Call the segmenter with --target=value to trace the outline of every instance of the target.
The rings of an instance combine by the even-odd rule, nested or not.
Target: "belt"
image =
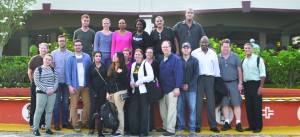
[[[41,90],[37,90],[36,93],[47,94]]]
[[[260,82],[260,80],[246,80],[248,81],[244,81],[247,82]]]
[[[200,76],[211,77],[215,77],[212,75],[202,74],[204,75],[200,75]]]
[[[43,90],[37,90],[36,93],[46,94],[48,93],[41,91]],[[58,91],[53,92],[56,93]]]

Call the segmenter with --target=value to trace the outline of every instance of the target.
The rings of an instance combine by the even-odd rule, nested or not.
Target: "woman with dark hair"
[[[152,67],[154,75],[154,78],[159,78],[159,63],[155,60],[153,58],[154,54],[155,55],[154,51],[152,47],[148,47],[146,50],[145,57],[146,55],[146,60]],[[149,115],[149,131],[155,131],[154,120],[154,104],[158,102],[154,102],[150,104]]]
[[[119,25],[119,30],[116,30],[113,34],[112,38],[111,53],[111,58],[113,58],[113,55],[117,52],[122,52],[124,48],[129,48],[132,52],[132,34],[131,32],[126,30],[126,23],[124,19],[120,19],[119,22],[118,27]]]
[[[103,53],[99,51],[95,51],[93,54],[93,59],[94,63],[88,68],[87,75],[87,83],[90,90],[90,100],[91,104],[90,109],[89,131],[89,134],[94,134],[95,124],[95,119],[92,118],[94,114],[97,110],[98,108],[98,112],[100,115],[101,106],[105,103],[106,99],[106,93],[107,89],[106,85],[107,75],[107,67],[105,64],[101,63]],[[104,136],[102,132],[103,128],[103,121],[99,119],[98,120],[98,124],[97,128],[99,137]]]
[[[136,62],[133,63],[130,75],[130,83],[132,90],[132,95],[130,99],[129,110],[129,128],[131,135],[136,136],[136,135],[143,136],[148,136],[148,125],[149,119],[148,121],[149,104],[147,96],[147,91],[146,87],[144,83],[147,83],[153,80],[154,78],[153,70],[151,66],[147,61],[143,59],[143,51],[140,49],[136,49],[134,55]]]
[[[118,112],[119,126],[117,130],[114,129],[113,132],[113,136],[119,136],[124,135],[124,112],[123,108],[125,103],[125,100],[122,100],[120,96],[121,95],[127,93],[128,81],[128,72],[127,68],[125,64],[124,54],[121,52],[117,52],[113,55],[112,62],[112,63],[108,70],[107,74],[108,84],[108,92],[106,96],[107,100],[114,103],[116,106],[118,110]]]
[[[134,33],[133,31],[132,38],[132,43],[133,51],[134,51],[139,48],[143,50],[144,53],[146,49],[146,48],[150,46],[150,38],[149,34],[145,31],[144,31],[146,27],[146,22],[142,19],[137,19],[135,22],[136,31]]]

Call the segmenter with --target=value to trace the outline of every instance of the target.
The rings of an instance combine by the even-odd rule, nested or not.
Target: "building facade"
[[[38,0],[31,8],[32,14],[26,22],[26,28],[14,34],[8,44],[4,49],[3,55],[20,55],[27,56],[30,44],[37,44],[43,42],[55,42],[57,38],[61,33],[58,27],[63,27],[72,35],[75,30],[81,26],[80,18],[82,14],[88,13],[91,17],[90,27],[95,31],[101,30],[101,20],[106,17],[111,20],[111,31],[118,29],[118,19],[125,19],[127,24],[127,29],[131,31],[135,31],[134,21],[139,18],[144,18],[147,24],[146,31],[150,32],[154,25],[154,18],[159,15],[164,17],[165,22],[165,26],[173,27],[176,22],[184,20],[185,11],[189,8],[193,8],[195,13],[194,20],[201,23],[207,36],[220,39],[229,38],[234,43],[240,46],[249,41],[253,37],[263,50],[269,41],[276,42],[280,42],[280,46],[297,45],[297,40],[293,40],[300,34],[300,1],[292,0],[279,1],[269,0],[213,0],[206,1],[202,0],[189,0],[185,1],[179,0],[132,0],[122,1],[118,0],[102,1],[79,1],[57,0]]]

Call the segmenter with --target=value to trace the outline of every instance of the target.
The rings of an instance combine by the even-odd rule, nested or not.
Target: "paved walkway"
[[[201,132],[202,133],[193,134],[189,134],[188,132],[184,132],[178,133],[174,136],[187,137],[192,136],[215,137],[237,137],[250,136],[257,137],[261,136],[266,137],[300,137],[300,126],[296,126],[290,127],[285,126],[279,127],[264,127],[263,131],[262,132],[258,134],[254,134],[251,132],[244,132],[240,133],[235,131],[233,127],[233,129],[228,131],[224,131],[218,134],[216,134],[210,131],[208,127],[203,128]],[[29,131],[29,127],[28,125],[16,124],[0,124],[0,136],[3,137],[32,137],[33,135],[31,131]],[[92,135],[88,135],[88,129],[82,129],[84,130],[80,133],[76,133],[72,130],[68,129],[62,129],[61,131],[57,132],[55,130],[51,130],[55,132],[52,136],[59,137],[96,137],[97,135],[98,134]],[[148,136],[164,136],[160,133],[154,132],[150,132]],[[40,130],[42,136],[48,136],[50,137],[52,135],[46,135],[44,131]],[[109,136],[111,135],[106,135]]]

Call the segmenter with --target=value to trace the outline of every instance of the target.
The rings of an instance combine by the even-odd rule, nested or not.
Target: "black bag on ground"
[[[118,115],[118,111],[117,108],[114,103],[110,102],[106,102],[105,104],[101,106],[100,116],[104,123],[104,126],[107,128],[113,129],[117,129],[119,125]]]
[[[158,83],[157,78],[154,78],[154,80],[148,83],[144,83],[146,87],[147,91],[148,102],[149,101],[151,103],[155,101],[157,101],[161,99],[162,97],[163,99],[163,94],[160,88]],[[144,65],[144,76],[147,76],[147,73],[145,67],[145,63]]]

